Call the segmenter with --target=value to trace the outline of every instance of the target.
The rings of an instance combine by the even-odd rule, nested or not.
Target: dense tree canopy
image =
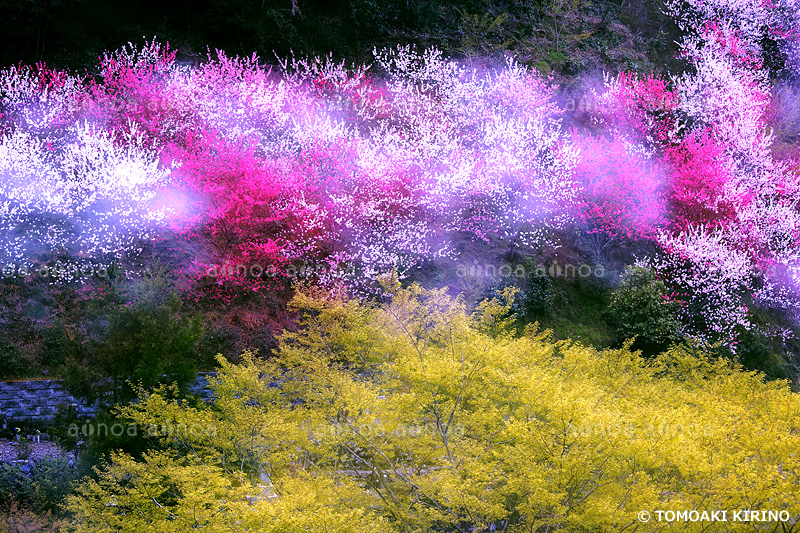
[[[782,383],[765,383],[762,378],[688,346],[677,347],[648,362],[626,348],[602,352],[570,342],[555,343],[531,326],[518,338],[504,315],[515,294],[510,288],[469,317],[460,301],[415,285],[407,289],[387,283],[391,301],[381,306],[362,306],[331,293],[300,292],[294,304],[303,314],[301,331],[284,336],[278,359],[267,362],[246,355],[241,366],[222,360],[212,405],[196,407],[168,399],[165,389],[142,395],[140,402],[120,410],[152,435],[157,445],[140,460],[119,453],[69,499],[77,531],[297,531],[538,531],[542,528],[615,531],[640,524],[639,511],[768,509],[796,516],[800,509],[797,497],[800,400]],[[726,523],[730,531],[752,531],[753,523]]]

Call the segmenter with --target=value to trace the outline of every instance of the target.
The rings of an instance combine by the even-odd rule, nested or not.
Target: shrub
[[[624,272],[621,286],[612,293],[607,313],[611,322],[615,327],[619,342],[635,337],[634,346],[647,354],[653,354],[665,349],[679,338],[680,325],[676,317],[678,304],[667,298],[665,284],[656,278],[652,270],[639,266],[627,266]]]
[[[22,503],[37,512],[53,511],[60,505],[62,500],[71,490],[71,483],[86,473],[75,465],[71,460],[65,457],[40,459],[34,463],[27,463],[22,465],[0,464],[0,507],[8,507],[14,502]]]
[[[0,377],[5,378],[15,378],[23,376],[29,368],[29,363],[19,352],[18,348],[12,344],[0,345]]]
[[[527,301],[527,305],[530,312],[536,315],[540,315],[548,312],[553,307],[554,296],[551,279],[548,276],[537,273],[532,273],[528,280],[525,293]]]
[[[127,382],[150,388],[162,382],[177,382],[181,387],[195,378],[197,357],[196,346],[202,335],[202,328],[198,320],[183,313],[183,303],[175,293],[166,295],[141,295],[138,301],[120,305],[110,305],[105,317],[107,324],[102,338],[94,341],[92,346],[83,353],[83,360],[71,359],[62,369],[66,387],[73,393],[90,401],[99,400],[110,405],[136,397],[134,390]]]

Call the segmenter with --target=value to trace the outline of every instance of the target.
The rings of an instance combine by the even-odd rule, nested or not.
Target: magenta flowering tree
[[[662,217],[645,226],[661,250],[650,264],[684,303],[681,317],[686,334],[710,341],[720,341],[735,349],[738,331],[750,328],[750,309],[758,306],[797,312],[796,274],[798,267],[798,173],[792,170],[792,162],[776,161],[772,153],[773,138],[768,124],[772,103],[768,50],[762,46],[767,39],[776,42],[787,58],[796,57],[799,5],[793,0],[762,1],[716,0],[667,1],[667,8],[685,33],[681,53],[691,68],[685,74],[667,79],[626,73],[606,78],[604,91],[594,95],[595,109],[594,123],[616,142],[626,142],[653,165],[643,173],[647,180],[660,179],[662,196],[652,196],[643,203],[654,207],[663,199]],[[648,189],[614,179],[619,174],[632,184],[637,172],[615,161],[608,170],[600,170],[589,149],[577,170],[597,177],[582,182],[595,185],[584,189],[582,211],[595,229],[611,236],[615,225],[624,224],[631,205],[622,200]],[[605,188],[617,193],[609,197],[596,194]]]
[[[636,73],[622,72],[615,78],[606,77],[605,90],[602,94],[593,94],[594,99],[600,112],[596,118],[606,128],[618,135],[628,135],[651,150],[665,147],[677,139],[683,126],[679,117],[679,101],[677,91],[668,80],[664,80],[653,75],[640,76]]]
[[[653,239],[664,224],[663,176],[654,161],[649,161],[642,153],[636,153],[636,147],[625,143],[618,137],[610,141],[590,137],[586,137],[576,142],[581,150],[581,159],[576,169],[576,174],[581,185],[579,192],[579,212],[590,233],[602,233],[613,239],[623,237],[629,239]]]
[[[674,79],[679,113],[685,114],[695,124],[691,131],[683,130],[662,149],[672,174],[670,196],[675,223],[660,236],[665,258],[659,265],[677,291],[685,293],[684,322],[693,334],[735,346],[737,328],[750,328],[749,309],[754,305],[796,311],[797,302],[787,272],[797,271],[798,217],[795,177],[784,163],[775,161],[771,153],[772,136],[767,123],[771,102],[768,73],[762,43],[765,38],[777,40],[787,52],[795,49],[797,5],[790,1],[740,2],[736,0],[714,0],[706,2],[668,2],[668,6],[686,33],[682,52],[694,71]]]
[[[104,125],[106,129],[113,131],[125,131],[134,125],[156,142],[163,142],[176,124],[190,122],[187,109],[179,105],[179,99],[170,91],[169,80],[175,68],[175,52],[153,41],[139,48],[129,44],[116,52],[104,54],[100,59],[99,82],[94,78],[90,78],[84,99],[88,118]]]
[[[736,203],[725,190],[732,179],[732,164],[720,143],[707,131],[701,132],[692,131],[684,138],[681,143],[667,148],[665,156],[672,168],[670,199],[677,228],[686,228],[692,225],[718,226],[726,224],[734,220],[737,208],[746,200],[740,197]]]

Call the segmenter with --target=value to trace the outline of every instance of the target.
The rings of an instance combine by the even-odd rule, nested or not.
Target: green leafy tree
[[[634,347],[641,349],[647,354],[653,354],[664,350],[679,339],[680,331],[680,324],[677,319],[678,303],[669,299],[664,283],[656,278],[654,273],[646,267],[629,265],[624,271],[621,286],[612,293],[607,314],[615,328],[619,343],[627,339],[635,338]]]
[[[71,358],[62,369],[66,386],[71,392],[92,402],[98,400],[105,405],[112,405],[135,398],[137,386],[151,388],[161,383],[177,382],[181,387],[193,380],[196,374],[197,344],[202,335],[202,328],[199,320],[184,314],[182,301],[175,293],[158,296],[154,294],[145,295],[136,301],[123,303],[111,303],[102,309],[101,319],[105,326],[100,338],[93,340],[83,353],[81,359]]]
[[[554,294],[551,280],[548,276],[537,273],[532,273],[528,279],[526,292],[528,309],[535,315],[540,315],[548,313],[552,309],[554,298]]]

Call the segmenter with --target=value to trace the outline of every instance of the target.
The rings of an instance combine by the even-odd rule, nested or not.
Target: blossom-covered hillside
[[[350,67],[333,59],[286,60],[276,72],[260,64],[257,57],[235,58],[218,51],[199,67],[180,65],[167,45],[130,46],[102,57],[97,76],[80,76],[39,66],[7,68],[1,75],[2,261],[22,277],[56,256],[91,264],[90,273],[169,235],[193,242],[194,258],[183,266],[190,282],[182,287],[189,300],[225,302],[284,288],[303,265],[322,284],[342,282],[358,296],[373,294],[375,275],[395,269],[405,277],[421,266],[471,261],[464,244],[473,241],[516,257],[530,257],[543,247],[558,248],[558,232],[573,231],[595,236],[601,248],[612,242],[652,241],[654,253],[635,259],[655,269],[678,301],[684,334],[735,346],[738,330],[750,328],[753,307],[780,308],[795,316],[797,301],[799,179],[796,162],[774,158],[768,118],[773,107],[769,73],[761,56],[764,32],[783,43],[787,58],[796,58],[796,7],[789,3],[754,5],[719,1],[667,5],[685,33],[681,48],[689,71],[671,78],[625,73],[609,77],[594,95],[589,127],[578,129],[563,124],[564,110],[547,78],[511,59],[494,68],[465,66],[436,52],[403,47],[378,51],[371,66]]]

